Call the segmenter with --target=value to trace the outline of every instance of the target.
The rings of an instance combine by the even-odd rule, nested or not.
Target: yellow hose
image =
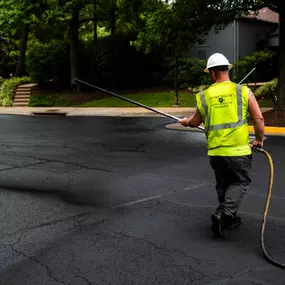
[[[261,232],[261,246],[264,254],[267,260],[274,265],[283,269],[285,269],[285,264],[282,264],[274,260],[268,253],[265,247],[264,236],[266,227],[267,217],[271,199],[272,191],[274,176],[274,168],[273,161],[269,153],[263,149],[255,148],[254,147],[254,151],[260,152],[266,155],[267,158],[269,163],[270,169],[270,176],[268,188],[268,192],[263,217]]]

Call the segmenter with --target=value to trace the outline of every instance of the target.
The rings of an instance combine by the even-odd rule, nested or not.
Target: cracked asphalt
[[[218,204],[214,188],[214,177],[208,161],[204,133],[184,132],[165,129],[170,120],[164,118],[74,117],[25,117],[27,116],[1,116],[0,167],[1,190],[0,195],[1,222],[0,241],[0,285],[44,285],[65,284],[74,285],[152,284],[255,285],[285,285],[285,272],[273,266],[264,259],[260,245],[260,230],[268,183],[268,164],[263,154],[254,154],[253,173],[253,183],[242,204],[240,211],[243,221],[241,228],[226,233],[226,239],[213,238],[210,228],[210,215]],[[285,201],[284,180],[285,138],[269,137],[266,141],[265,147],[271,154],[275,163],[275,181],[266,235],[267,249],[274,258],[285,263],[284,235],[285,231]]]

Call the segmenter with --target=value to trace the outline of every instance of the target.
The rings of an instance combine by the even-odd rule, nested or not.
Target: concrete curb
[[[265,126],[265,135],[278,136],[285,136],[285,127],[277,127],[269,126]],[[252,133],[254,133],[254,128],[253,126],[249,126],[249,131]]]
[[[273,127],[267,126],[269,127],[265,127],[265,135],[270,136],[285,136],[285,127]],[[195,128],[191,128],[183,127],[181,124],[177,123],[172,123],[174,124],[170,124],[166,125],[166,128],[171,130],[182,131],[195,132],[199,132],[203,133],[203,131]],[[254,129],[253,125],[248,127],[250,135],[254,135]]]
[[[158,114],[146,109],[138,107],[123,108],[119,107],[92,107],[88,108],[82,107],[77,108],[73,107],[6,107],[0,107],[0,115],[15,115],[38,116],[48,116],[52,115],[65,116],[91,116],[114,117],[162,117],[162,115]],[[177,108],[173,107],[164,107],[160,108],[154,108],[166,113],[182,118],[191,116],[194,112],[196,108],[180,107]],[[276,127],[266,126],[265,131],[266,135],[279,136],[285,136],[285,127]],[[186,128],[182,126],[178,123],[167,124],[166,128],[174,130],[182,131],[203,132],[197,129]],[[254,134],[253,126],[249,126],[249,133]],[[262,113],[271,109],[269,108],[262,108]]]
[[[124,117],[145,116],[150,117],[159,116],[163,116],[146,109],[134,107],[130,108],[111,108],[105,107],[87,108],[79,107],[81,108],[63,107],[56,108],[48,107],[50,108],[36,107],[0,107],[0,114],[4,115],[25,115],[29,116],[40,115],[54,115],[77,116],[115,116]],[[194,112],[196,108],[154,108],[160,111],[174,115],[182,118],[187,116],[191,116]]]

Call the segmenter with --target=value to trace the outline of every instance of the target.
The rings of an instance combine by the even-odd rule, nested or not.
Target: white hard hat
[[[209,73],[209,69],[213,67],[220,66],[228,66],[229,70],[233,67],[233,65],[229,63],[228,59],[222,54],[218,53],[214,53],[216,54],[211,55],[208,60],[206,69],[203,71]]]

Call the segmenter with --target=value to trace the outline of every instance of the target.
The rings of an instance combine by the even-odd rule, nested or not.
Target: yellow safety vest
[[[219,83],[215,83],[206,90],[196,95],[197,105],[201,115],[205,127],[205,131],[207,139],[208,155],[211,156],[237,156],[248,155],[252,153],[249,144],[249,134],[247,121],[248,109],[248,95],[249,91],[248,87],[239,85],[229,81]]]

